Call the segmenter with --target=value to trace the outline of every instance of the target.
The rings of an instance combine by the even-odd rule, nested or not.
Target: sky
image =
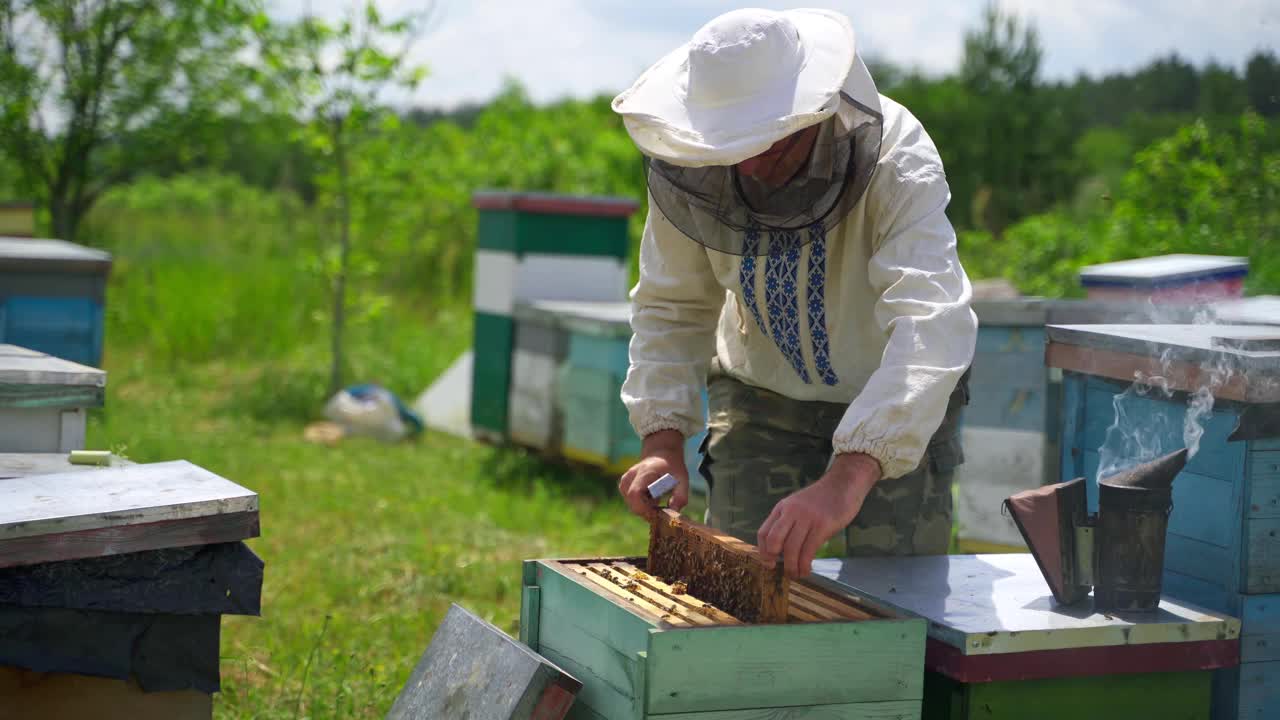
[[[649,65],[687,40],[704,23],[721,13],[741,7],[823,7],[843,12],[852,20],[862,55],[937,74],[953,70],[959,63],[963,32],[977,23],[987,0],[865,0],[861,2],[731,2],[713,0],[436,0],[429,25],[413,45],[412,61],[428,66],[429,76],[407,101],[414,105],[445,108],[492,98],[508,77],[518,80],[536,102],[617,92],[629,86]],[[1198,65],[1211,60],[1240,68],[1250,53],[1261,48],[1280,52],[1280,0],[1003,0],[1000,6],[1034,22],[1044,48],[1044,77],[1066,80],[1081,72],[1094,75],[1135,69],[1153,58],[1175,52]],[[278,18],[298,17],[307,6],[318,15],[336,19],[351,6],[351,0],[277,0],[270,5]],[[431,0],[381,0],[378,5],[388,17],[423,10]]]

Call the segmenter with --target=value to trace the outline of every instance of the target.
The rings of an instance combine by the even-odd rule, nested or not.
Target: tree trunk
[[[76,242],[81,218],[74,203],[62,193],[55,189],[51,189],[48,204],[50,215],[50,237],[71,242]]]
[[[338,117],[333,120],[332,128],[338,175],[339,220],[340,224],[340,260],[337,274],[333,284],[333,313],[330,385],[330,397],[342,388],[343,349],[343,336],[345,320],[345,304],[346,284],[350,252],[350,196],[344,130],[344,118]]]

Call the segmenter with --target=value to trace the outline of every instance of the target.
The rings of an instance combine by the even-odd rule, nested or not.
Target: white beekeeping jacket
[[[880,159],[866,192],[840,224],[802,245],[760,256],[723,254],[693,242],[667,221],[652,201],[642,239],[639,281],[631,293],[633,337],[630,348],[630,369],[621,393],[635,430],[641,437],[668,428],[689,436],[702,429],[701,393],[710,359],[716,356],[723,371],[741,381],[798,400],[850,404],[832,440],[836,453],[863,452],[879,460],[886,478],[903,476],[919,465],[931,437],[942,422],[951,392],[973,358],[978,322],[970,307],[972,287],[958,259],[955,233],[944,212],[951,197],[937,149],[917,119],[898,103],[881,96],[855,99],[882,111],[884,120]]]

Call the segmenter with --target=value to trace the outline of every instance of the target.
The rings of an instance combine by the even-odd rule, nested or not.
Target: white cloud
[[[645,4],[633,0],[440,0],[432,30],[414,48],[414,60],[427,64],[432,74],[412,96],[416,104],[442,106],[493,97],[507,75],[521,81],[536,101],[616,92],[628,86],[649,64],[687,39],[706,20],[745,3],[720,0],[653,0]],[[1280,2],[1265,0],[1004,0],[1003,6],[1035,21],[1045,48],[1045,74],[1052,78],[1068,78],[1081,71],[1095,74],[1132,69],[1155,57],[1175,51],[1198,64],[1212,58],[1238,67],[1253,49],[1276,48],[1280,33]],[[863,53],[939,74],[953,69],[960,59],[963,31],[977,23],[986,0],[896,0],[892,2],[770,2],[757,0],[744,4],[776,8],[822,6],[845,12],[853,20]],[[349,5],[346,0],[309,0],[314,12],[334,17]],[[422,9],[426,0],[384,0],[378,5],[391,13]],[[296,16],[308,0],[284,0],[274,5],[277,16]]]

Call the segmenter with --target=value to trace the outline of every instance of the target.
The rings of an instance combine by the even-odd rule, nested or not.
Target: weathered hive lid
[[[1075,528],[1082,523],[1087,515],[1085,482],[1082,478],[1071,481],[1020,492],[1007,499],[1005,505],[1028,546],[1055,599],[1065,605],[1071,605],[1086,597],[1091,589],[1091,583],[1079,574],[1077,560],[1081,551],[1092,550],[1078,546]]]
[[[626,302],[554,301],[534,301],[517,304],[514,313],[517,319],[534,321],[547,326],[556,327],[595,336],[618,337],[631,337],[632,331],[630,324],[631,306]]]
[[[98,469],[94,471],[37,475],[0,480],[0,567],[96,557],[164,548],[237,541],[258,536],[258,494],[186,461],[179,461]]]
[[[512,210],[531,213],[607,217],[628,217],[638,209],[638,203],[628,198],[601,196],[579,196],[531,192],[481,191],[473,194],[473,207],[482,210]]]
[[[457,604],[452,605],[386,717],[390,720],[414,720],[430,718],[528,718],[559,720],[566,715],[583,684],[554,663]]]
[[[82,246],[62,240],[6,237],[0,237],[0,271],[10,271],[54,273],[96,274],[105,275],[111,268],[112,256],[107,252]]]
[[[103,404],[107,373],[102,370],[83,365],[18,346],[0,344],[0,406],[53,407],[97,407]]]
[[[1050,367],[1132,382],[1137,374],[1164,377],[1175,391],[1194,392],[1204,387],[1211,388],[1215,397],[1251,403],[1280,402],[1280,349],[1274,341],[1280,336],[1280,327],[1260,325],[1233,325],[1213,323],[1198,325],[1049,325],[1046,330],[1050,341],[1045,360]]]
[[[1212,280],[1222,280],[1242,277],[1248,274],[1248,258],[1187,254],[1173,254],[1161,256],[1140,258],[1088,266],[1080,271],[1080,280],[1084,287],[1130,287],[1153,288]]]
[[[1216,303],[1212,308],[1218,322],[1234,324],[1280,325],[1280,296],[1258,296],[1254,297]]]

